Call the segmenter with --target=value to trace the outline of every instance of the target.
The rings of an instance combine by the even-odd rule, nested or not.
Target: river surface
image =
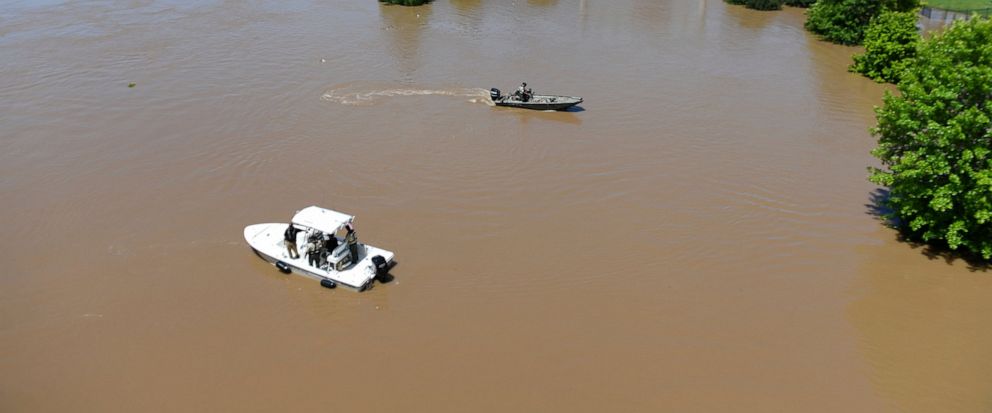
[[[823,43],[803,31],[803,11],[758,12],[712,0],[524,1],[438,0],[424,7],[383,6],[372,0],[292,1],[57,1],[6,1],[0,13],[0,258],[0,411],[315,411],[500,412],[521,411],[976,412],[992,410],[992,274],[901,241],[875,215],[876,188],[865,180],[874,142],[868,131],[886,88],[845,70],[855,49]],[[322,289],[314,280],[281,274],[252,253],[241,236],[246,224],[288,221],[295,210],[314,204],[353,213],[361,240],[397,252],[394,280],[365,293]],[[530,112],[489,106],[488,87],[511,90],[524,80],[538,92],[585,97],[579,110],[561,113]]]

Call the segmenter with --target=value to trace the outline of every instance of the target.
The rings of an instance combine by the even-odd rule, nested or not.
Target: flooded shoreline
[[[20,2],[0,12],[0,141],[0,219],[9,229],[2,255],[7,270],[0,280],[0,357],[7,373],[0,381],[0,406],[5,411],[327,410],[480,411],[660,411],[985,411],[992,386],[989,325],[991,277],[962,263],[929,258],[879,223],[870,209],[873,111],[886,87],[845,71],[855,49],[822,43],[804,31],[802,10],[762,13],[711,1],[533,1],[512,3],[451,0],[413,9],[360,2],[254,4],[145,2],[124,5]],[[363,294],[327,290],[302,277],[286,277],[251,253],[240,234],[246,224],[288,220],[297,209],[315,204],[353,214],[363,241],[397,252],[395,280]],[[511,88],[525,80],[539,93],[583,96],[581,112],[528,112],[488,106],[488,87]]]

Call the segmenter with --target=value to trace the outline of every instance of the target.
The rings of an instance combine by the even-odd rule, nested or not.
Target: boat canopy
[[[295,224],[309,227],[325,233],[335,233],[344,225],[352,222],[355,217],[335,211],[314,206],[310,206],[298,211],[291,221]]]

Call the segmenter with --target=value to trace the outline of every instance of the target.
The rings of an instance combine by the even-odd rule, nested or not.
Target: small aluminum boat
[[[357,242],[357,234],[353,236],[355,248],[349,247],[348,238],[336,235],[351,227],[354,217],[349,215],[315,206],[311,206],[298,211],[291,220],[292,224],[280,223],[269,223],[250,225],[244,228],[244,237],[255,253],[267,261],[272,263],[281,271],[287,274],[293,272],[320,281],[322,286],[332,288],[339,284],[360,291],[370,289],[377,278],[386,275],[394,259],[394,253],[386,250]],[[327,248],[317,251],[316,265],[312,264],[305,247],[310,239],[319,239],[324,246],[336,245],[332,248]],[[300,255],[295,258],[290,257],[285,239],[285,235],[290,224],[298,230],[293,234]]]
[[[500,90],[496,88],[491,88],[490,93],[491,99],[495,105],[530,109],[537,110],[556,110],[554,111],[564,110],[583,102],[582,97],[546,95],[534,95],[525,101],[519,97],[514,95],[502,95]]]

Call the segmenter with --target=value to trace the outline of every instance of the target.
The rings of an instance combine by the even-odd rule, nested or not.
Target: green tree
[[[807,20],[805,25],[808,30],[821,36],[825,39],[832,42],[849,45],[860,44],[863,40],[866,28],[873,17],[886,10],[901,11],[907,11],[915,9],[919,4],[919,0],[819,0],[807,10]]]
[[[850,67],[851,71],[860,73],[878,82],[898,82],[900,73],[908,62],[915,54],[920,38],[916,28],[917,16],[915,10],[907,12],[886,11],[873,18],[866,31],[864,41],[865,53],[854,56],[854,64]]]
[[[745,0],[745,7],[757,10],[780,10],[785,0]]]
[[[431,2],[433,0],[379,0],[380,2],[400,5],[409,6],[417,6]]]
[[[900,95],[886,93],[883,106],[875,110],[879,125],[872,130],[879,143],[873,154],[880,159],[887,170],[872,168],[870,181],[889,187],[889,196],[885,203],[909,237],[929,242],[945,243],[952,249],[962,248],[979,254],[986,259],[992,258],[992,119],[992,21],[976,18],[967,22],[958,22],[941,34],[921,42],[916,57],[909,62],[898,86]]]
[[[724,0],[730,4],[744,5],[747,8],[758,10],[780,10],[785,2],[787,0]]]
[[[809,7],[814,4],[817,0],[786,0],[785,3],[786,5],[796,7]]]

